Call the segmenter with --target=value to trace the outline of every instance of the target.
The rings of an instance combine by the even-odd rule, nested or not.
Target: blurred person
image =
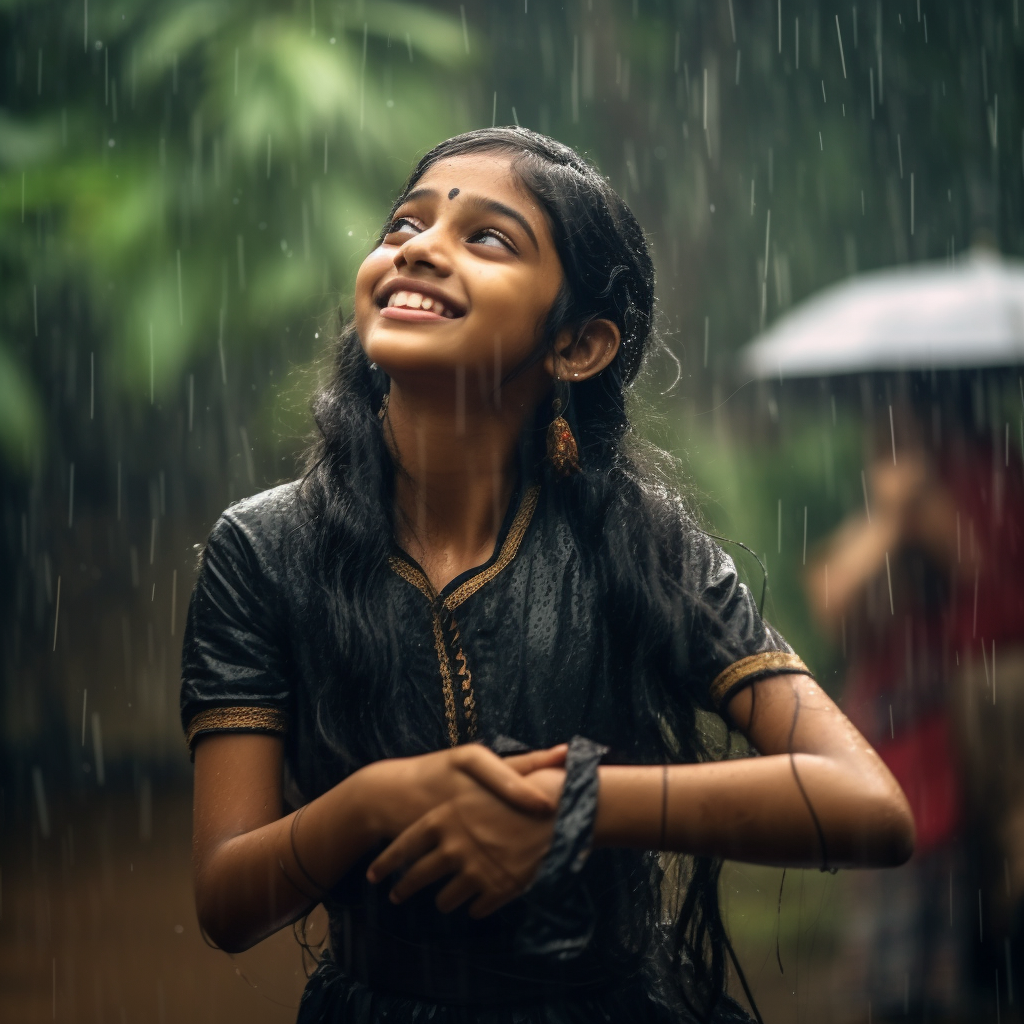
[[[224,950],[243,950],[324,902],[330,919],[330,943],[308,984],[298,1013],[301,1022],[724,1022],[750,1019],[725,992],[728,944],[717,898],[721,857],[816,866],[899,864],[913,849],[911,812],[893,777],[760,612],[730,561],[656,475],[630,434],[624,399],[652,340],[653,266],[640,225],[603,177],[571,149],[527,130],[490,128],[442,142],[418,164],[357,276],[354,313],[334,347],[334,375],[315,399],[318,439],[304,478],[238,503],[221,516],[206,546],[191,604],[183,653],[182,720],[195,760],[194,850],[196,907],[203,930]],[[716,712],[736,725],[763,757],[716,761],[699,716]]]
[[[842,642],[849,666],[842,706],[900,782],[915,816],[917,841],[914,859],[899,871],[860,879],[856,928],[874,1020],[932,1020],[1001,1009],[1002,1019],[1019,1019],[1024,891],[1024,606],[1019,580],[1024,566],[1024,497],[1019,452],[1010,461],[1010,446],[975,439],[970,395],[958,395],[952,403],[899,402],[875,424],[873,457],[866,473],[865,511],[850,515],[819,548],[806,577],[811,605],[819,621]]]

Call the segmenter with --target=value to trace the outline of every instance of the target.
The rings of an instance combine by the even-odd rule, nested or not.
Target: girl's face
[[[561,286],[563,273],[542,207],[519,183],[510,170],[510,155],[484,152],[445,159],[429,168],[397,210],[381,245],[364,259],[356,279],[355,314],[359,336],[367,356],[399,382],[411,374],[442,386],[443,379],[454,379],[457,368],[480,371],[479,381],[497,383],[526,360],[539,343],[543,325]],[[527,379],[546,372],[540,363]],[[466,388],[467,401],[480,390]],[[533,386],[547,384],[538,377]]]

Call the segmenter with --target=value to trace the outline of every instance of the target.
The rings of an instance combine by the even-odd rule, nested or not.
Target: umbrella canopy
[[[977,249],[957,263],[927,263],[865,274],[824,290],[783,317],[741,351],[741,365],[746,372],[758,378],[824,376],[871,371],[921,370],[1014,365],[1024,362],[1024,260],[1005,260],[989,250]]]

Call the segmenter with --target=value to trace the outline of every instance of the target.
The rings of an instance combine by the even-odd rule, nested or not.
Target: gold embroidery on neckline
[[[539,499],[540,485],[534,485],[526,491],[498,556],[493,563],[462,584],[442,600],[425,574],[400,555],[391,555],[388,562],[394,572],[419,590],[430,602],[435,646],[441,677],[447,731],[451,747],[459,744],[459,733],[453,667],[459,679],[467,739],[474,738],[477,730],[478,714],[471,674],[461,640],[461,634],[452,614],[455,609],[501,572],[514,558],[531,521]],[[450,623],[451,645],[455,661],[450,660],[441,613],[443,608]]]
[[[497,559],[491,565],[462,584],[444,599],[444,605],[451,612],[502,571],[514,558],[531,521],[538,502],[540,486],[536,484],[526,492]]]

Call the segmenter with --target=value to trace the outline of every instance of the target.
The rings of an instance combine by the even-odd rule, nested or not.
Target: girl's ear
[[[545,369],[554,378],[572,383],[581,381],[597,375],[613,361],[618,352],[621,341],[619,327],[608,319],[596,319],[588,322],[575,338],[570,328],[564,328],[557,336],[553,350],[545,357]]]

